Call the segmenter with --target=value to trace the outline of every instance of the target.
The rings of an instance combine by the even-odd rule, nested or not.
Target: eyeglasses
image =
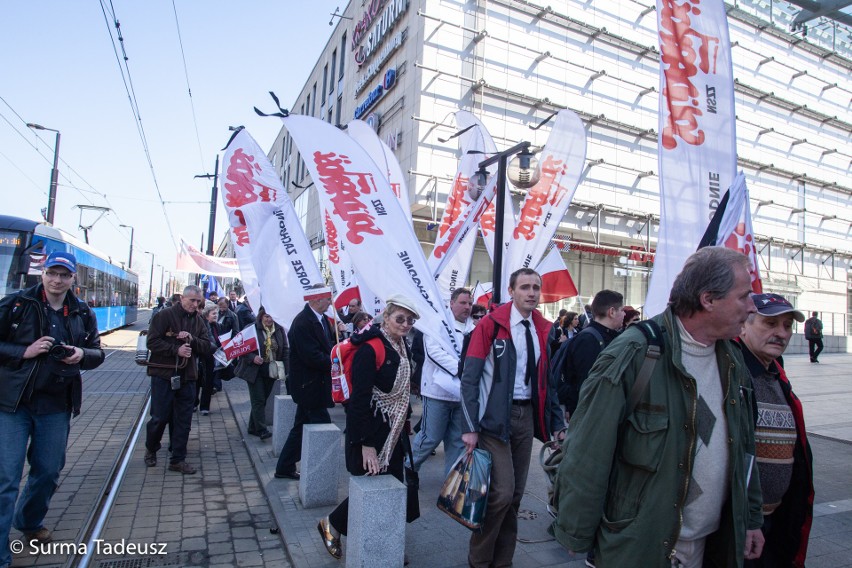
[[[55,279],[68,280],[72,279],[74,277],[74,273],[68,272],[58,272],[49,270],[44,272],[47,277]]]
[[[402,325],[406,323],[409,325],[414,325],[417,320],[418,319],[410,316],[400,316],[402,315],[394,317],[394,322],[399,325]]]

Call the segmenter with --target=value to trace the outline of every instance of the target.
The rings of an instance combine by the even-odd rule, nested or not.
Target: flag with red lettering
[[[586,153],[586,133],[582,122],[574,112],[566,109],[559,112],[540,157],[541,177],[534,187],[529,189],[520,207],[517,223],[511,231],[507,230],[510,240],[509,254],[510,262],[509,267],[512,271],[523,267],[528,268],[536,266],[545,254],[547,248],[572,200],[584,168]]]
[[[410,214],[411,208],[408,190],[404,175],[397,159],[393,152],[378,136],[376,132],[365,122],[361,120],[353,120],[348,123],[346,131],[368,154],[378,166],[386,171],[386,176],[394,193],[400,201],[404,211]]]
[[[238,278],[240,275],[239,266],[236,259],[212,256],[205,255],[197,248],[187,242],[180,235],[180,250],[177,256],[176,265],[176,270],[201,274],[207,274],[213,276]]]
[[[228,215],[230,234],[240,271],[240,279],[251,304],[256,310],[261,304],[260,293],[251,254],[252,245],[245,221],[243,211],[245,207],[252,205],[263,207],[269,214],[283,204],[283,199],[288,195],[282,189],[280,180],[263,151],[245,129],[240,129],[232,137],[224,151],[222,170],[222,200]]]
[[[240,356],[245,355],[254,351],[258,351],[258,339],[255,325],[251,324],[241,331],[228,341],[222,345],[222,350],[228,360],[233,360]]]
[[[281,206],[269,212],[266,207],[251,204],[241,208],[251,243],[250,255],[257,279],[264,309],[279,325],[289,329],[293,319],[305,307],[301,299],[314,285],[325,283],[307,237],[303,230],[297,213],[279,180],[279,191],[284,195]],[[264,155],[257,160],[265,167],[273,168]],[[252,304],[255,310],[261,306]]]
[[[712,218],[723,193],[731,186],[736,174],[736,136],[732,62],[725,3],[720,0],[682,0],[656,0],[660,51],[659,169],[660,185],[660,229],[654,264],[644,311],[650,316],[662,311],[666,306],[671,286],[688,256],[696,250],[708,221]]]
[[[497,176],[491,175],[482,194],[477,196],[470,193],[469,181],[478,169],[478,164],[486,158],[488,154],[496,152],[496,146],[484,125],[471,112],[459,110],[455,114],[456,125],[460,129],[459,140],[461,158],[441,220],[435,245],[429,258],[429,265],[437,281],[439,290],[444,301],[448,301],[453,290],[465,284],[469,273],[476,237],[476,226],[492,197]],[[496,169],[492,166],[488,171],[493,175]]]
[[[337,237],[337,231],[332,222],[329,213],[324,210],[324,231],[327,250],[331,281],[335,294],[334,305],[336,309],[341,309],[345,306],[354,298],[361,299],[363,309],[374,316],[381,312],[384,307],[384,302],[373,294],[368,288],[358,281],[350,258],[345,248],[341,246]]]
[[[364,284],[375,294],[385,299],[394,294],[403,294],[416,303],[420,317],[416,325],[423,333],[433,337],[447,353],[460,352],[451,317],[441,298],[409,219],[410,214],[403,210],[382,170],[372,161],[362,147],[340,130],[326,122],[309,116],[289,114],[282,121],[298,147],[317,190],[322,207],[329,215],[339,241],[349,254],[356,272]]]
[[[698,247],[711,246],[723,246],[742,252],[749,260],[749,270],[754,293],[762,293],[762,282],[760,276],[751,216],[749,195],[744,173],[739,171],[731,187],[725,194]]]
[[[545,303],[555,302],[563,299],[577,296],[578,292],[569,272],[559,251],[554,247],[537,266],[535,270],[539,273],[542,279],[542,284],[540,302]]]

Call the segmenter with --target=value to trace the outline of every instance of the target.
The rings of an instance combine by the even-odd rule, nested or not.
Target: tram
[[[74,254],[77,260],[77,276],[73,291],[78,298],[85,301],[96,315],[100,333],[110,331],[133,323],[137,320],[138,298],[138,275],[113,263],[110,258],[65,232],[35,221],[11,216],[0,215],[0,298],[38,284],[45,259],[52,252],[62,251]]]

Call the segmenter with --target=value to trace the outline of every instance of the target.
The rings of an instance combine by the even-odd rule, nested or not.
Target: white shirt
[[[540,356],[540,346],[532,317],[524,318],[513,303],[512,305],[510,319],[510,328],[513,342],[516,354],[516,364],[513,394],[513,399],[531,399],[531,388],[532,384],[525,384],[527,356],[526,332],[526,328],[521,322],[525,320],[530,322],[530,331],[533,338],[534,356],[537,367]]]

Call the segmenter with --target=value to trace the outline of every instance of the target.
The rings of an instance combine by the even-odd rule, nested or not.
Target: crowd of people
[[[805,433],[802,408],[785,373],[782,356],[793,334],[793,321],[803,323],[814,364],[822,349],[822,325],[815,311],[808,320],[780,294],[753,294],[746,257],[727,248],[707,247],[690,256],[673,286],[666,311],[647,320],[616,291],[602,289],[578,312],[563,310],[553,323],[540,315],[541,276],[532,269],[519,269],[510,276],[507,303],[490,307],[474,304],[470,289],[453,290],[448,307],[462,356],[447,352],[439,341],[414,329],[419,313],[417,302],[398,293],[386,299],[384,311],[374,319],[355,297],[334,314],[331,290],[319,282],[306,293],[304,307],[285,330],[261,305],[255,310],[232,290],[227,297],[205,299],[202,288],[191,285],[168,299],[159,297],[147,330],[152,401],[145,442],[144,465],[154,468],[168,426],[169,470],[190,476],[198,471],[186,458],[193,412],[209,415],[211,398],[234,376],[247,382],[251,405],[247,431],[262,440],[271,438],[264,407],[278,379],[296,404],[295,420],[279,455],[274,477],[299,480],[303,425],[331,423],[333,347],[346,338],[355,350],[351,365],[351,396],[346,403],[345,464],[350,475],[391,475],[403,482],[406,466],[416,472],[443,443],[445,473],[477,447],[491,454],[491,474],[482,529],[470,534],[468,564],[472,567],[511,566],[515,552],[518,512],[527,481],[534,440],[560,440],[562,458],[554,483],[552,535],[569,551],[586,554],[587,566],[804,566],[813,506],[812,457]],[[0,301],[0,374],[7,384],[0,396],[0,454],[0,568],[10,565],[8,538],[12,525],[33,541],[50,542],[51,532],[42,525],[63,462],[70,415],[80,411],[80,370],[97,367],[104,359],[93,313],[71,292],[77,261],[67,252],[48,256],[40,285]],[[317,523],[321,543],[334,558],[341,558],[348,527],[348,498]],[[227,340],[254,325],[259,348],[226,365],[215,354]],[[423,401],[420,421],[411,428],[411,399],[416,394]],[[18,496],[25,454],[31,459],[27,484]],[[658,350],[650,357],[652,335]]]

